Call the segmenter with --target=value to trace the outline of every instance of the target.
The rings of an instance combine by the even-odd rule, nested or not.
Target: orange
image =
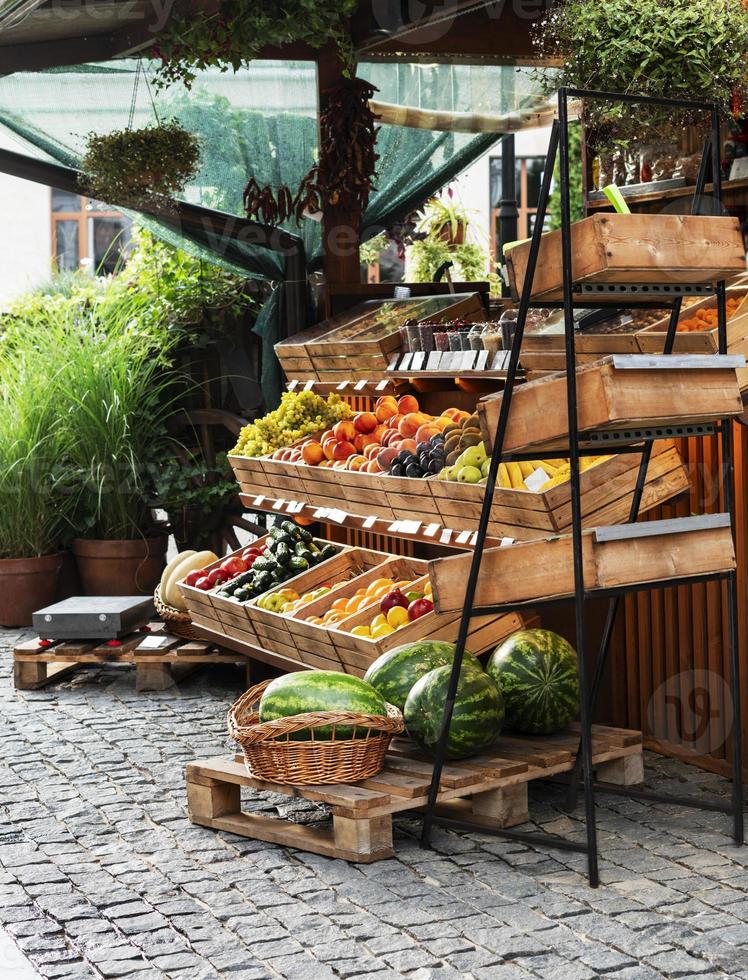
[[[381,578],[375,580],[370,583],[366,590],[369,595],[373,595],[379,590],[385,588],[389,589],[393,586],[394,582],[391,578]]]
[[[340,611],[345,611],[347,603],[349,600],[345,597],[341,597],[333,601],[331,605],[331,610]]]

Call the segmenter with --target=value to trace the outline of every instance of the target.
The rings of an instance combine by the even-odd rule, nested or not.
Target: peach
[[[380,443],[373,443],[366,446],[363,451],[363,455],[367,461],[376,457],[381,449]]]
[[[387,425],[383,423],[379,423],[371,434],[371,436],[380,442],[382,437],[387,430]]]
[[[399,399],[397,403],[399,413],[405,415],[411,413],[419,412],[420,407],[417,399],[412,394],[406,394]]]
[[[309,465],[315,466],[320,464],[325,457],[324,449],[320,443],[312,441],[308,441],[302,446],[301,454],[304,462]]]
[[[398,454],[398,450],[393,447],[381,449],[377,455],[376,460],[381,470],[388,470],[390,466]]]
[[[429,419],[420,413],[409,413],[401,419],[397,427],[401,435],[407,438],[413,437],[421,426]]]
[[[346,469],[346,460],[337,460],[332,463],[332,469]]]
[[[396,428],[387,429],[381,440],[381,445],[386,447],[392,445],[394,441],[398,440],[401,438],[400,434]]]
[[[338,441],[333,447],[333,459],[337,461],[346,460],[352,455],[356,454],[356,447],[351,442],[345,441]]]
[[[325,459],[320,462],[319,466],[322,467],[331,468],[332,464],[330,460],[326,459]]]
[[[352,421],[348,419],[344,419],[337,422],[333,427],[333,433],[338,442],[347,442],[352,443],[357,434],[357,431]]]
[[[416,453],[417,449],[417,441],[413,438],[407,438],[400,441],[397,447],[398,452],[407,451],[412,453]]]
[[[327,439],[331,439],[335,438],[334,434],[331,428],[323,432],[321,436],[319,436],[318,440],[323,446]]]
[[[337,444],[337,440],[333,437],[325,440],[322,444],[323,451],[325,456],[328,460],[332,460],[334,448]]]
[[[374,413],[376,418],[379,423],[385,423],[390,418],[398,412],[397,403],[393,396],[386,396],[377,400]]]
[[[357,431],[364,434],[372,433],[377,427],[378,421],[375,415],[370,412],[362,412],[353,417],[353,423]]]
[[[355,454],[347,458],[346,464],[346,468],[350,470],[356,471],[360,470],[367,461],[363,455]]]
[[[434,436],[440,433],[441,429],[432,423],[425,423],[419,427],[415,435],[415,439],[417,443],[427,442]]]
[[[294,449],[290,453],[288,460],[291,462],[298,462],[302,460],[302,454],[300,450]]]
[[[432,424],[437,427],[440,432],[444,430],[448,425],[454,424],[453,420],[449,417],[441,416],[434,419]]]
[[[377,473],[382,471],[376,459],[372,459],[367,462],[363,470],[368,473]]]

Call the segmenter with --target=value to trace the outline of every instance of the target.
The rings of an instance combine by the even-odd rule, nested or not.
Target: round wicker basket
[[[392,736],[405,730],[402,715],[394,706],[388,704],[386,716],[344,711],[308,712],[260,724],[257,708],[260,697],[270,681],[264,681],[250,689],[231,706],[227,717],[229,734],[242,748],[247,768],[253,776],[272,782],[293,785],[305,785],[356,782],[374,775],[382,769],[385,755]],[[356,726],[359,738],[337,739],[334,726],[332,739],[314,739],[314,729],[330,725]],[[292,740],[289,736],[303,729],[312,729],[312,738],[302,741]]]
[[[159,586],[157,586],[154,593],[154,603],[157,614],[161,617],[164,622],[166,632],[185,640],[194,640],[198,638],[189,613],[178,609],[165,603],[160,596]]]

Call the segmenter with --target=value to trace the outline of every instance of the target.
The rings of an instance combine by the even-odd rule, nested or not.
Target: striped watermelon
[[[518,631],[510,637],[493,652],[486,666],[486,671],[496,682],[503,695],[506,707],[506,727],[522,734],[544,735],[553,734],[568,726],[578,712],[580,697],[578,661],[575,651],[564,638],[553,632],[541,629]]]
[[[385,700],[370,684],[355,676],[334,671],[319,671],[294,672],[274,679],[265,690],[260,700],[259,711],[260,723],[312,711],[344,710],[384,716],[388,713]],[[332,725],[313,729],[315,739],[330,740],[333,732]],[[339,726],[336,731],[336,739],[353,738],[353,727]],[[312,736],[312,729],[305,729],[290,737],[294,740],[309,740]],[[355,737],[365,737],[366,729],[358,729]]]
[[[461,670],[447,744],[447,758],[454,759],[467,758],[490,746],[500,734],[504,716],[504,707],[501,695],[494,681],[485,673],[468,667]],[[448,665],[432,670],[415,683],[406,700],[404,714],[406,727],[410,736],[429,752],[434,751],[438,742],[452,666]]]
[[[454,658],[455,644],[447,641],[423,640],[398,646],[380,656],[369,668],[364,677],[388,702],[403,710],[408,694],[415,683],[428,672],[438,667],[452,664]],[[464,654],[463,667],[472,666],[481,671],[482,666],[475,656],[466,650]]]

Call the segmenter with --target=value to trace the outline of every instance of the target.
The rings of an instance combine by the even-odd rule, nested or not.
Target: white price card
[[[393,293],[393,298],[402,300],[407,299],[411,297],[411,288],[408,286],[396,286]]]
[[[304,391],[308,391],[312,389],[314,386],[316,382],[313,380],[309,380],[305,382],[304,387]]]
[[[388,371],[393,371],[397,370],[398,363],[400,359],[401,354],[396,354],[391,360],[388,365],[387,368]]]
[[[348,517],[348,515],[346,512],[339,509],[330,509],[327,515],[329,519],[339,524],[344,524]]]
[[[410,369],[412,359],[413,355],[410,353],[406,353],[402,355],[402,357],[397,371],[406,371]]]
[[[376,385],[375,391],[383,391],[390,383],[388,379],[384,379]]]
[[[260,507],[265,499],[265,495],[260,494],[255,497],[253,502],[253,506]]]
[[[451,372],[458,371],[462,352],[454,351],[456,352],[446,352],[442,362],[442,367]]]
[[[276,511],[282,509],[285,504],[285,499],[278,499],[272,504],[272,509]]]
[[[345,389],[349,384],[350,382],[347,380],[343,380],[337,385],[336,390],[341,391]]]
[[[388,532],[395,534],[400,533],[402,521],[396,520],[388,528]]]
[[[288,513],[295,514],[301,512],[304,506],[305,506],[303,502],[297,501],[289,501],[286,509]]]
[[[441,365],[442,357],[444,352],[440,351],[433,351],[428,354],[425,367],[427,371],[435,371],[439,369]]]
[[[486,350],[480,350],[478,354],[476,361],[475,368],[477,370],[485,370],[487,367],[489,352]]]
[[[475,351],[472,350],[468,351],[463,351],[461,354],[458,369],[463,371],[472,370],[475,362]]]
[[[540,488],[551,478],[549,476],[543,467],[537,467],[530,476],[525,479],[525,485],[529,491],[534,493],[539,492]]]
[[[315,519],[322,520],[328,517],[328,508],[317,508],[314,512],[313,516]]]
[[[361,391],[366,388],[367,384],[368,384],[368,380],[364,379],[365,380],[360,380],[356,382],[354,386],[354,390]]]
[[[491,365],[491,369],[495,371],[502,371],[507,369],[508,365],[509,351],[500,351],[502,350],[496,352]]]
[[[294,380],[289,381],[287,387],[289,391],[293,391],[299,384],[300,383],[298,379],[294,379]]]
[[[138,650],[157,650],[174,645],[174,638],[167,635],[155,635],[151,634],[144,639],[138,646]]]
[[[413,520],[401,520],[399,529],[400,533],[410,535],[416,535],[421,527],[421,522]]]
[[[410,369],[414,371],[419,371],[423,369],[425,359],[427,355],[426,352],[420,351],[414,353],[411,360]]]
[[[441,543],[445,544],[449,544],[451,540],[452,532],[450,529],[444,528],[441,532],[439,539]]]
[[[471,532],[467,531],[462,531],[457,534],[455,541],[455,543],[460,544],[466,544],[470,541]]]
[[[514,539],[510,537],[502,537],[499,547],[506,547],[510,546],[514,543]]]
[[[424,528],[423,535],[424,537],[428,537],[430,538],[435,537],[440,526],[438,523],[431,523]]]
[[[370,515],[363,521],[362,528],[367,529],[371,528],[375,524],[377,519],[376,516]]]
[[[476,543],[477,544],[478,533],[477,531],[472,534],[470,541],[470,546],[475,547]]]

